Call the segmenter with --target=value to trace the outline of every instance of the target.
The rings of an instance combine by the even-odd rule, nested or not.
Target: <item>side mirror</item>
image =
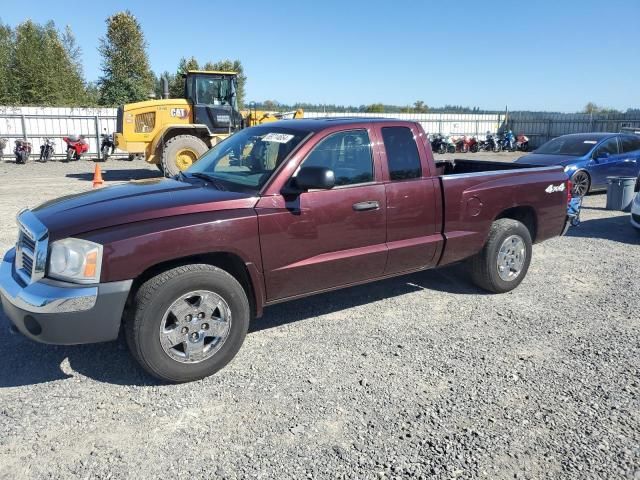
[[[296,176],[290,180],[290,186],[283,191],[284,194],[300,193],[308,190],[315,189],[327,190],[333,188],[335,185],[335,175],[332,169],[324,167],[308,166],[310,167],[302,167]]]

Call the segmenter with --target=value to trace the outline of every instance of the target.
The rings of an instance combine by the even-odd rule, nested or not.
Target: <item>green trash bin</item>
[[[607,177],[607,190],[606,209],[609,210],[625,211],[626,212],[630,211],[631,204],[635,195],[634,190],[636,179],[635,177]]]

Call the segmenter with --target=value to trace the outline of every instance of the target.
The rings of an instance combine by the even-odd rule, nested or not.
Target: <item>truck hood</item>
[[[551,166],[555,165],[562,166],[566,166],[581,161],[581,157],[565,155],[539,154],[532,153],[519,158],[514,162],[517,163],[545,166]]]
[[[73,195],[66,196],[47,202],[32,210],[49,230],[51,238],[55,239],[119,225],[158,218],[202,212],[246,208],[253,208],[258,198],[247,194],[218,190],[202,181],[188,183],[170,179],[151,179],[153,180],[136,181]]]

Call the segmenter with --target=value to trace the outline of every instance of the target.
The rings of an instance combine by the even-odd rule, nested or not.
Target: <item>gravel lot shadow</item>
[[[420,272],[390,279],[313,296],[298,300],[272,306],[266,308],[263,317],[253,322],[249,329],[250,333],[316,317],[317,316],[344,310],[391,297],[399,296],[420,290],[431,290],[463,295],[489,295],[487,291],[482,290],[471,283],[464,264],[458,264],[447,267]]]
[[[162,178],[162,174],[158,171],[147,169],[116,169],[104,168],[102,171],[103,180],[108,181],[123,181],[156,178]],[[84,181],[93,181],[93,172],[87,172],[85,173],[72,173],[66,174],[66,177],[73,178]]]
[[[593,238],[597,238],[619,242],[634,245],[640,245],[640,232],[636,231],[630,224],[629,215],[620,215],[620,216],[592,219],[581,222],[578,227],[569,229],[566,235],[570,237]]]
[[[122,336],[117,341],[92,345],[60,346],[41,344],[30,340],[17,333],[10,332],[9,321],[0,308],[0,349],[3,353],[3,364],[0,368],[0,388],[16,387],[66,379],[75,376],[64,372],[70,369],[79,374],[101,382],[123,385],[149,386],[163,383],[148,375],[139,367],[128,353]],[[468,281],[463,265],[455,265],[446,268],[422,272],[319,295],[266,308],[264,317],[254,322],[250,328],[250,333],[347,309],[386,298],[407,294],[418,290],[427,289],[465,295],[487,294]]]
[[[113,342],[89,345],[65,346],[45,345],[30,340],[18,333],[11,333],[9,326],[10,322],[0,309],[0,349],[3,353],[4,360],[0,370],[0,389],[5,388],[44,383],[74,377],[64,372],[71,367],[73,371],[100,382],[124,385],[158,385],[162,383],[148,375],[136,364],[128,352],[123,337]]]

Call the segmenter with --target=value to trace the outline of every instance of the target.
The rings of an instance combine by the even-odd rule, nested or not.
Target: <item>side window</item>
[[[640,137],[628,136],[622,136],[621,139],[621,150],[623,153],[627,153],[636,151],[640,150]]]
[[[410,128],[404,127],[382,127],[382,134],[386,153],[391,180],[402,180],[420,178],[422,174],[421,164],[417,146]]]
[[[335,186],[351,185],[370,182],[374,180],[373,169],[373,163],[369,136],[366,130],[352,130],[333,134],[322,140],[310,153],[301,166],[317,166],[329,168],[335,172]]]
[[[604,153],[608,153],[610,155],[618,155],[618,145],[617,140],[615,137],[607,140],[603,143],[597,148],[595,157],[597,158],[600,154]]]

